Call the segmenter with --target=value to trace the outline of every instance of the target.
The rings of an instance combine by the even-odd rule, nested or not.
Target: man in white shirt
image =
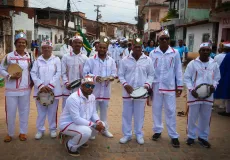
[[[72,48],[70,44],[69,46],[69,41],[70,39],[69,38],[65,38],[64,40],[64,44],[63,45],[60,49],[60,50],[62,57],[67,54],[68,54],[74,50]]]
[[[153,98],[152,109],[153,119],[154,123],[153,130],[155,134],[152,136],[152,140],[156,141],[160,137],[163,130],[162,115],[162,110],[164,105],[166,125],[167,123],[168,134],[171,139],[172,145],[177,148],[181,146],[178,139],[179,135],[176,131],[176,95],[179,96],[181,95],[183,87],[182,74],[182,68],[180,56],[177,50],[174,49],[169,46],[169,35],[168,30],[163,30],[159,36],[159,40],[160,46],[151,52],[149,57],[153,60],[153,66],[152,66],[155,70],[155,75],[153,83]]]
[[[90,138],[90,137],[95,136],[99,132],[103,132],[105,128],[104,123],[100,120],[96,110],[96,103],[95,96],[91,93],[93,93],[94,86],[95,87],[93,78],[91,77],[86,76],[83,80],[82,78],[81,86],[78,90],[77,92],[72,93],[68,99],[67,98],[66,106],[63,111],[60,117],[59,122],[59,127],[61,131],[61,134],[67,135],[72,137],[72,139],[68,140],[65,145],[66,148],[68,152],[71,156],[80,156],[78,149],[80,147],[86,148],[89,147],[86,143]]]
[[[76,80],[79,79],[83,78],[83,68],[85,63],[88,58],[87,57],[84,53],[81,52],[81,48],[83,44],[83,38],[80,36],[74,36],[72,39],[72,43],[73,51],[63,56],[61,64],[62,70],[62,78],[63,88],[62,86],[63,97],[62,108],[66,107],[65,106],[66,100],[70,94],[77,90],[77,88],[71,89],[70,86],[71,83]]]
[[[96,82],[95,83],[95,88],[93,94],[95,95],[97,103],[98,111],[100,111],[100,119],[104,122],[105,122],[106,127],[105,132],[102,133],[107,137],[111,138],[113,137],[112,133],[109,132],[109,126],[108,128],[107,118],[108,106],[111,95],[111,83],[109,80],[105,81],[102,81],[102,78],[110,77],[114,77],[113,78],[117,76],[116,71],[117,73],[115,61],[109,56],[107,55],[108,45],[106,42],[100,42],[99,45],[98,49],[98,53],[94,55],[94,57],[89,58],[85,63],[83,71],[84,75],[89,75],[93,76]]]
[[[142,54],[142,49],[140,39],[137,39],[133,46],[133,53],[126,57],[121,60],[118,76],[123,87],[122,96],[123,94],[123,105],[122,120],[122,124],[123,138],[120,139],[120,143],[125,144],[132,139],[132,117],[134,117],[134,129],[136,137],[137,143],[144,144],[144,141],[142,129],[144,121],[144,114],[146,101],[145,97],[137,99],[132,99],[130,95],[134,89],[140,87],[144,87],[147,89],[151,88],[154,76],[154,70],[152,60],[143,53]]]
[[[211,148],[211,144],[208,142],[208,138],[210,130],[210,124],[211,116],[213,101],[213,94],[209,97],[204,99],[199,99],[196,91],[196,87],[202,84],[210,84],[210,92],[213,93],[218,84],[220,79],[220,71],[217,63],[211,58],[209,58],[211,51],[211,47],[209,43],[201,43],[199,51],[200,56],[194,60],[189,63],[185,71],[184,78],[184,83],[186,84],[188,91],[188,104],[189,108],[188,117],[188,124],[187,129],[188,134],[187,145],[193,145],[198,133],[198,140],[200,144],[206,148]]]

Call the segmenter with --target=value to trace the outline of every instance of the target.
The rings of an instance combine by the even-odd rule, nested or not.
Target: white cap
[[[89,82],[93,82],[94,83],[93,77],[89,76],[84,77],[86,78],[81,79],[81,84],[84,84]]]
[[[230,43],[223,43],[224,48],[230,48]]]
[[[48,46],[52,47],[52,42],[48,40],[46,40],[42,42],[41,45],[42,46]]]
[[[72,37],[72,41],[77,40],[77,39],[82,41],[83,43],[83,38],[82,37],[77,35],[77,36]]]
[[[205,42],[201,44],[200,47],[200,48],[207,47],[211,49],[212,46],[211,45],[209,42]]]

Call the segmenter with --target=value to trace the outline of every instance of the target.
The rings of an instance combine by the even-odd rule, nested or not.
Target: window
[[[189,37],[188,41],[189,40],[188,44],[188,48],[189,52],[193,52],[194,38],[194,34],[189,34],[189,35],[188,39]]]
[[[202,38],[202,42],[209,42],[210,36],[210,34],[208,33],[204,33],[206,34],[203,34]]]

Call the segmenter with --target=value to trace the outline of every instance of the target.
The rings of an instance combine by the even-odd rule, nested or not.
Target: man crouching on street
[[[103,132],[105,128],[103,122],[99,120],[99,117],[96,110],[96,104],[95,97],[92,93],[95,86],[92,77],[86,76],[82,81],[81,86],[78,90],[70,95],[67,99],[66,105],[60,117],[59,123],[59,127],[61,131],[62,134],[67,135],[73,137],[73,138],[67,141],[65,145],[68,153],[72,156],[80,156],[80,154],[78,148],[80,147],[84,148],[88,148],[89,147],[86,143],[89,139],[97,134],[97,132]]]

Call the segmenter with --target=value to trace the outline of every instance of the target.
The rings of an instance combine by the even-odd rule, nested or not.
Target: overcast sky
[[[135,24],[137,23],[134,19],[134,18],[137,14],[137,8],[135,5],[135,0],[70,0],[71,6],[71,10],[74,11],[80,11],[84,13],[86,13],[86,17],[89,19],[96,20],[96,13],[94,10],[97,8],[93,6],[96,5],[101,5],[105,4],[106,6],[100,8],[102,17],[103,18],[99,21],[116,22],[121,22],[119,21],[126,22]],[[30,7],[36,7],[40,8],[51,7],[61,9],[66,9],[67,4],[67,0],[29,0],[29,3]]]

